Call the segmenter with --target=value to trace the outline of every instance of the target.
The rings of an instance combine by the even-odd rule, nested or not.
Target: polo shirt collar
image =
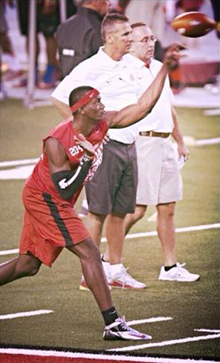
[[[122,57],[120,61],[116,61],[114,60],[103,51],[104,47],[100,47],[98,51],[98,54],[102,61],[103,58],[103,64],[104,64],[110,68],[113,69],[121,65],[121,60],[124,60],[124,56]]]
[[[132,65],[137,68],[143,68],[141,67],[151,68],[152,66],[152,62],[153,58],[151,58],[149,63],[150,67],[147,67],[145,62],[144,62],[138,58],[134,56],[129,54],[130,55],[125,56],[128,57],[129,63],[130,61]]]

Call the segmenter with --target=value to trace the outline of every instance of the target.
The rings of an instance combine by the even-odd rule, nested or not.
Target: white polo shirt
[[[164,132],[171,133],[173,129],[173,121],[171,109],[172,104],[173,100],[173,95],[172,91],[170,87],[169,78],[167,77],[161,94],[156,104],[149,115],[148,115],[139,122],[132,126],[132,130],[137,132],[142,131],[149,131]],[[157,75],[162,66],[162,63],[154,59],[151,59],[150,67],[148,68],[146,67],[144,62],[137,58],[129,54],[124,56],[126,60],[132,68],[135,73],[135,77],[137,78],[138,85],[139,90],[138,97],[149,87]]]
[[[101,47],[95,55],[82,62],[72,70],[70,74],[64,78],[64,79],[53,92],[51,96],[69,105],[69,95],[74,88],[81,86],[90,86],[96,88],[100,93],[102,102],[105,106],[106,111],[119,110],[129,105],[137,102],[138,98],[138,87],[136,78],[131,66],[128,62],[124,60],[124,56],[120,61],[115,61],[106,54]],[[110,129],[108,133],[111,139],[127,144],[133,143],[135,139],[134,133],[129,131],[131,127],[127,127],[122,129]]]

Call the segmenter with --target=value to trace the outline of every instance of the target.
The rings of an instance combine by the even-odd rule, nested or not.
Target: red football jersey
[[[76,169],[81,159],[84,154],[84,151],[82,147],[76,143],[73,136],[78,136],[78,131],[73,127],[72,119],[68,119],[60,124],[50,131],[47,137],[43,138],[43,152],[40,159],[36,165],[31,175],[26,182],[26,186],[39,191],[45,192],[52,195],[55,198],[62,199],[57,192],[50,175],[47,155],[45,151],[45,141],[50,137],[56,138],[62,145],[65,150],[70,163],[71,169],[72,170]],[[95,148],[96,152],[91,166],[87,176],[86,181],[91,179],[98,167],[102,161],[102,153],[103,145],[102,141],[108,130],[108,126],[105,120],[102,120],[94,127],[91,133],[87,139]],[[83,184],[69,202],[73,205],[76,201],[83,186]]]

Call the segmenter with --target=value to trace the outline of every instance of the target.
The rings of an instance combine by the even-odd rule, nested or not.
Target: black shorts
[[[49,37],[53,36],[60,22],[59,6],[57,4],[57,6],[54,12],[49,14],[43,14],[42,11],[42,4],[38,4],[36,10],[37,14],[36,21],[36,31],[37,33],[42,32],[45,37]],[[19,23],[21,34],[27,36],[28,34],[29,29],[28,25],[29,11],[29,4],[30,0],[17,0],[18,10],[18,15]]]
[[[136,201],[137,177],[137,159],[135,143],[131,144],[125,144],[112,140],[110,140],[104,147],[103,156],[103,160],[92,180],[86,184],[86,195],[88,203],[89,212],[105,215],[112,212],[125,214],[134,212]]]

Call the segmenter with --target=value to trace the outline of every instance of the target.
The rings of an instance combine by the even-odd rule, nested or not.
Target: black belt
[[[143,131],[139,132],[139,135],[142,136],[157,137],[166,138],[170,136],[170,133],[161,132],[149,131]]]

